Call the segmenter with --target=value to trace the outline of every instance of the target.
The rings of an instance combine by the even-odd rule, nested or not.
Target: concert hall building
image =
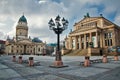
[[[120,46],[120,27],[107,19],[101,15],[97,17],[93,17],[89,16],[89,14],[87,13],[82,20],[74,24],[73,31],[70,32],[68,36],[68,37],[65,38],[65,46],[67,50],[78,50],[77,53],[79,54],[84,54],[82,53],[83,51],[85,56],[86,55],[93,55],[91,54],[97,55],[102,54],[100,55],[105,54],[109,54],[109,50],[108,49],[114,46]]]

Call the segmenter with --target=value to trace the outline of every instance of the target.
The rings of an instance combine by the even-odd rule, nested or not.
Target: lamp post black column
[[[57,37],[57,49],[56,54],[57,52],[56,57],[56,61],[60,61],[61,59],[60,47],[59,42],[60,44],[60,34],[58,32]],[[58,30],[59,30],[59,29],[58,28]]]
[[[63,18],[64,19],[60,20],[60,16],[58,15],[55,20],[55,23],[51,17],[51,19],[48,24],[49,24],[49,27],[51,31],[52,29],[55,33],[56,35],[57,33],[57,45],[56,56],[55,61],[53,66],[56,67],[62,67],[63,65],[62,58],[61,57],[60,44],[60,35],[66,28],[67,30],[68,22],[67,20]]]

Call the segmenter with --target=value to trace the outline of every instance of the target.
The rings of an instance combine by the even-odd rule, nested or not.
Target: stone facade
[[[6,49],[5,50],[6,54],[20,54],[18,55],[23,54],[46,54],[46,43],[44,43],[40,40],[37,38],[32,39],[29,37],[28,39],[28,31],[27,20],[24,15],[22,16],[21,16],[16,27],[16,37],[15,37],[12,39],[11,39],[8,37],[6,41]]]
[[[71,50],[82,49],[86,49],[89,51],[87,52],[90,56],[93,53],[97,53],[99,54],[100,52],[104,53],[108,53],[108,48],[114,46],[120,46],[120,27],[117,25],[108,20],[101,15],[102,16],[96,17],[91,17],[87,15],[88,16],[86,16],[80,21],[76,23],[75,22],[74,29],[74,30],[70,32],[70,33],[67,38],[66,36],[65,43],[65,45],[66,49]],[[89,49],[90,48],[92,49]]]

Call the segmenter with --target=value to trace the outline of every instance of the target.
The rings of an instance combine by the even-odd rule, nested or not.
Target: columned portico
[[[98,46],[98,42],[100,42],[100,39],[99,41],[100,37],[99,39],[98,36],[101,37],[101,36],[98,35],[101,35],[97,33],[99,32],[92,32],[88,33],[85,33],[75,36],[70,37],[70,41],[69,39],[70,44],[69,44],[71,49],[87,49],[89,47],[89,43],[92,42],[93,42],[94,46],[92,46],[97,48]],[[93,33],[93,37],[92,35]]]

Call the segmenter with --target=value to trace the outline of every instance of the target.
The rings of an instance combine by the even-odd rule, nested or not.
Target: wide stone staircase
[[[68,53],[65,55],[70,56],[83,56],[87,55],[88,51],[87,49],[81,49],[83,50],[76,49],[78,50],[72,50]]]

